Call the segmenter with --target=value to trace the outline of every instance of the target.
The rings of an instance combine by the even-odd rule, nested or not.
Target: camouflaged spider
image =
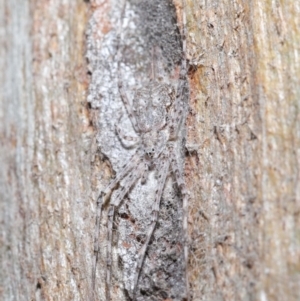
[[[116,126],[116,132],[121,142],[126,141],[134,142],[137,146],[135,153],[111,182],[100,194],[97,200],[97,211],[95,232],[94,253],[95,251],[92,275],[93,279],[93,288],[95,288],[96,268],[100,249],[99,238],[101,213],[105,202],[109,199],[108,220],[106,275],[106,301],[110,300],[111,273],[112,259],[112,236],[115,213],[127,194],[138,181],[145,182],[150,171],[155,169],[158,184],[152,209],[152,215],[151,224],[147,233],[145,241],[139,252],[132,290],[132,297],[134,301],[137,287],[146,252],[157,222],[164,186],[170,171],[174,176],[182,198],[183,206],[184,256],[186,269],[188,260],[188,236],[187,232],[188,206],[188,198],[183,173],[176,154],[176,145],[179,141],[178,136],[183,124],[187,105],[186,98],[188,93],[187,78],[186,47],[185,34],[183,34],[182,41],[183,54],[177,88],[176,90],[171,84],[166,84],[162,77],[159,81],[154,77],[146,83],[143,88],[137,89],[131,101],[127,95],[120,80],[118,85],[122,101],[137,137],[131,137],[126,135]],[[189,294],[188,283],[186,276],[186,290],[187,300]],[[185,29],[186,19],[183,13],[183,33]],[[114,190],[115,192],[114,199],[109,198]]]

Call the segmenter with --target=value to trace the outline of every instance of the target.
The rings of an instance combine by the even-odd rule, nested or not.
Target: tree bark
[[[179,24],[181,20],[181,8],[187,13],[187,56],[189,60],[189,74],[190,92],[188,117],[186,121],[185,178],[190,196],[189,209],[189,256],[188,275],[192,300],[299,300],[300,272],[300,183],[299,179],[300,157],[300,100],[299,80],[300,76],[299,45],[300,34],[299,7],[297,1],[244,1],[188,0],[185,7],[177,0],[175,4]],[[116,2],[96,0],[34,1],[0,0],[0,64],[1,68],[0,137],[1,141],[0,166],[1,243],[0,300],[92,300],[91,279],[96,202],[100,187],[104,187],[112,176],[115,165],[107,157],[97,135],[107,129],[98,127],[104,118],[88,99],[91,89],[91,80],[85,56],[89,47],[85,33],[95,14],[100,19],[101,34],[104,38],[111,32],[118,29],[118,19],[110,19]],[[123,276],[116,273],[111,289],[122,292]],[[100,283],[95,298],[103,301],[104,283]],[[165,301],[173,297],[161,295]],[[104,42],[95,35],[94,41]],[[139,1],[127,1],[136,6]],[[99,106],[105,102],[99,97]]]
[[[93,129],[90,124],[85,96],[88,83],[86,73],[85,48],[85,32],[88,7],[83,1],[0,1],[1,39],[1,131],[1,253],[1,300],[86,300],[89,293],[87,282],[90,271],[92,235],[90,231],[94,225],[91,213],[94,202],[91,196],[90,162],[91,158],[91,140]]]
[[[191,77],[191,113],[188,120],[189,132],[188,144],[194,150],[188,160],[192,175],[187,177],[194,194],[190,206],[190,234],[195,245],[192,249],[190,274],[197,300],[299,300],[299,270],[300,242],[298,237],[300,196],[299,165],[300,120],[299,109],[299,20],[296,16],[300,9],[296,2],[236,1],[229,3],[222,1],[188,1],[188,48],[191,54],[191,61],[195,60],[195,71]]]

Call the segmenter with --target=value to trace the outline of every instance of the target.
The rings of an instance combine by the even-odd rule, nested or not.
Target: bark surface
[[[300,8],[297,1],[204,1],[188,0],[185,9],[187,16],[188,48],[190,91],[190,106],[186,126],[185,178],[190,195],[189,213],[190,261],[188,272],[193,300],[300,300],[300,181],[299,177],[300,159],[300,41]],[[88,3],[80,0],[28,1],[0,0],[0,136],[1,142],[0,167],[0,296],[1,300],[92,300],[91,279],[95,217],[95,201],[101,187],[106,185],[113,173],[111,163],[97,150],[95,112],[89,108],[86,97],[90,79],[86,59],[85,31],[92,13],[98,8],[109,9],[110,1],[93,0]],[[122,287],[123,275],[116,274],[113,289]],[[104,34],[111,30],[109,18],[102,28]],[[181,1],[175,0],[179,22]]]

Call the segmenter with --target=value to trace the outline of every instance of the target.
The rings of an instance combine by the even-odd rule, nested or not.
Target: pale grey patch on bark
[[[114,171],[117,176],[124,164],[130,159],[134,152],[134,148],[125,148],[116,134],[115,125],[119,124],[126,131],[126,135],[135,136],[121,99],[118,87],[118,73],[129,97],[133,97],[135,89],[140,88],[148,81],[151,73],[152,51],[155,46],[161,49],[159,60],[164,67],[160,69],[160,75],[176,88],[175,68],[180,62],[182,53],[179,31],[177,27],[175,11],[171,1],[166,0],[142,1],[126,1],[125,11],[120,22],[124,2],[112,0],[109,15],[111,30],[105,34],[99,31],[99,25],[104,18],[100,11],[102,7],[95,11],[90,21],[87,33],[87,55],[91,77],[88,100],[93,110],[97,110],[96,122],[97,132],[97,144],[101,153],[108,158]],[[183,255],[182,202],[175,184],[175,179],[170,174],[166,183],[161,204],[158,222],[151,242],[148,248],[147,253],[140,277],[136,299],[141,300],[157,300],[170,298],[174,300],[183,300],[185,291],[184,260]],[[113,247],[112,282],[110,286],[112,300],[121,300],[130,299],[138,253],[147,233],[151,220],[152,206],[155,196],[155,192],[159,184],[151,172],[144,186],[138,182],[124,200],[116,215],[113,236]],[[106,241],[106,233],[107,211],[103,210],[101,222],[100,258],[97,269],[96,294],[102,301],[105,295]],[[177,145],[178,159],[182,165],[184,129],[180,133]],[[106,187],[108,183],[101,183],[98,193]]]

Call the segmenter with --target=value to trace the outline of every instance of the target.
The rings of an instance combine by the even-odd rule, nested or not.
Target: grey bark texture
[[[105,286],[111,287],[110,292],[113,300],[128,300],[133,298],[134,291],[136,291],[136,300],[157,300],[169,298],[173,300],[183,300],[185,293],[185,287],[183,247],[183,203],[180,198],[175,179],[170,166],[166,183],[157,178],[163,167],[171,162],[171,153],[164,139],[169,136],[168,126],[157,131],[157,126],[167,110],[165,103],[170,101],[169,92],[157,98],[152,94],[153,102],[157,102],[156,106],[149,105],[149,79],[152,75],[151,65],[156,71],[154,76],[155,90],[167,87],[178,90],[178,70],[180,65],[182,49],[175,7],[171,0],[163,1],[159,0],[125,1],[116,0],[94,8],[87,32],[87,57],[91,74],[91,80],[87,98],[93,113],[93,123],[97,129],[96,142],[99,149],[111,166],[118,178],[127,162],[135,161],[131,157],[138,151],[139,157],[146,163],[150,162],[144,154],[149,151],[154,153],[153,167],[145,174],[146,181],[142,185],[138,178],[132,186],[130,176],[135,177],[139,163],[134,164],[132,171],[119,182],[120,190],[129,191],[115,211],[113,238],[105,239],[110,228],[109,206],[104,206],[101,217],[99,262],[97,266],[95,295],[101,300],[105,299]],[[159,197],[160,205],[157,224],[148,248],[138,282],[137,289],[135,289],[135,276],[140,272],[137,268],[142,247],[149,236],[153,218],[157,211],[154,207],[155,199],[161,190],[165,192]],[[123,86],[123,93],[136,111],[132,113],[137,119],[141,129],[146,128],[141,133],[135,132],[120,96],[118,84]],[[183,142],[185,132],[184,126],[175,125],[181,128],[176,142],[167,142],[172,145],[180,165],[179,170],[183,173],[183,159],[184,155]],[[143,143],[134,145],[117,135],[117,127],[127,136],[144,138]],[[112,262],[112,281],[106,280],[107,262]],[[185,115],[188,108],[188,94],[179,96],[183,104]],[[110,199],[110,203],[121,201],[116,188]],[[99,186],[103,191],[110,181],[103,177]],[[106,255],[106,248],[112,256],[112,261]],[[102,29],[106,27],[111,29],[107,32]],[[171,112],[168,121],[172,121]],[[186,80],[180,85],[185,86]],[[110,251],[110,246],[113,241],[113,246]],[[165,152],[167,155],[162,162]],[[96,174],[101,175],[100,169]],[[163,156],[157,156],[161,152]]]
[[[300,300],[300,181],[299,177],[300,159],[300,6],[298,1],[187,1],[186,7],[174,0],[179,24],[181,21],[181,8],[187,13],[187,56],[189,60],[189,78],[190,90],[188,116],[185,125],[185,153],[181,154],[185,170],[184,174],[190,196],[189,211],[189,239],[190,251],[188,271],[192,300],[284,300],[293,301]],[[104,300],[102,270],[105,266],[105,251],[100,254],[98,285],[94,297],[91,287],[91,274],[94,251],[93,242],[97,195],[118,171],[118,160],[113,157],[110,143],[119,145],[112,129],[103,127],[114,112],[118,114],[122,106],[115,89],[111,88],[111,107],[107,106],[105,95],[99,94],[97,101],[90,97],[95,71],[86,59],[92,38],[99,50],[120,27],[117,1],[94,0],[89,2],[78,0],[29,1],[0,0],[0,137],[1,141],[0,162],[0,300],[94,300]],[[132,234],[126,219],[128,208],[124,207],[116,220],[114,246],[116,260],[121,259],[123,266],[115,262],[111,287],[113,300],[126,300],[126,290],[131,278],[125,264],[136,254],[123,255],[127,246],[123,240],[125,228]],[[170,218],[175,232],[165,232],[168,237],[180,236],[181,205],[176,188],[167,185],[162,204],[162,215],[158,228]],[[156,287],[144,283],[146,300],[178,300],[179,296],[167,281]],[[139,62],[143,75],[152,58],[143,51],[132,57],[125,50],[123,60],[130,60],[132,76],[135,80]],[[143,28],[131,28],[132,32],[121,33],[127,50],[143,42],[146,38]],[[162,56],[171,67],[176,64],[176,55],[167,57],[177,46],[171,42],[174,48],[167,48]],[[116,66],[108,62],[101,72],[100,63],[98,72],[104,76],[108,70],[113,82]],[[147,256],[156,255],[154,248],[164,247],[157,233]],[[182,243],[178,237],[178,252],[173,254],[175,263],[184,260],[180,251]],[[112,39],[112,47],[106,55],[111,59],[115,55],[116,39]],[[127,19],[134,25],[137,12],[134,8]],[[143,197],[152,194],[150,184],[141,192]],[[104,215],[101,242],[105,248],[105,219]],[[176,264],[174,274],[182,276],[181,266]],[[137,7],[141,1],[128,1],[128,6]],[[130,85],[128,74],[123,72],[124,81]],[[151,271],[146,261],[144,275]],[[168,197],[173,198],[176,205],[168,204]],[[129,197],[129,205],[139,190]],[[124,160],[127,154],[119,148]],[[121,241],[124,249],[118,247]],[[103,81],[98,90],[103,89]]]

